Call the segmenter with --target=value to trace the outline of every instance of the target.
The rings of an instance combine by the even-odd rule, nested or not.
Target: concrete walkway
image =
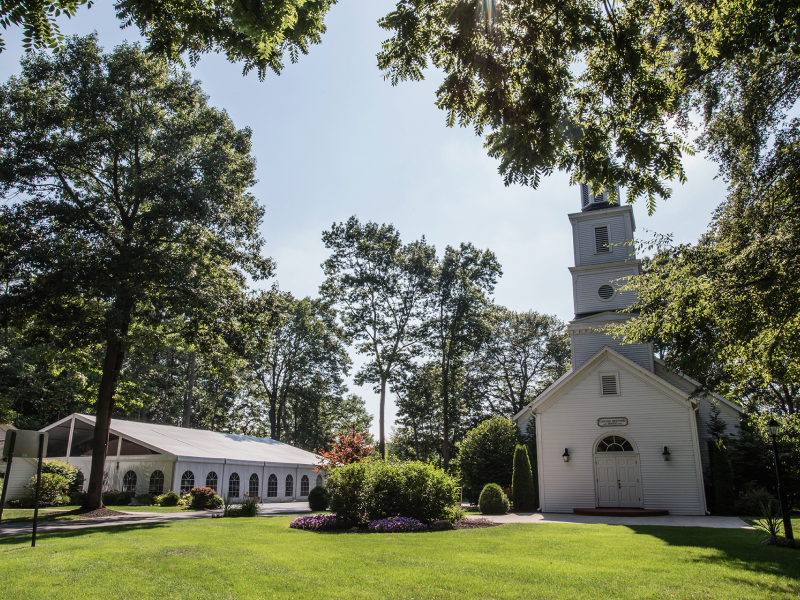
[[[754,529],[738,517],[704,516],[687,516],[673,515],[650,517],[617,517],[585,516],[572,514],[552,513],[512,513],[510,514],[486,517],[497,523],[518,523],[551,524],[555,523],[570,524],[600,524],[638,526],[644,525],[663,526],[692,527],[720,528],[727,529]],[[468,517],[477,518],[476,514]]]
[[[495,523],[548,524],[602,524],[636,526],[642,525],[739,529],[753,529],[737,517],[696,516],[628,517],[603,517],[553,513],[514,513],[489,517]],[[118,516],[97,518],[53,521],[41,521],[38,526],[38,533],[79,530],[91,528],[119,526],[156,526],[163,523],[180,520],[209,518],[222,513],[221,509],[208,511],[171,513],[126,513]],[[284,516],[311,512],[307,503],[296,502],[294,503],[266,503],[260,506],[259,517]],[[30,535],[32,528],[32,521],[0,524],[0,537],[14,535]],[[469,518],[480,518],[480,515],[470,515]]]

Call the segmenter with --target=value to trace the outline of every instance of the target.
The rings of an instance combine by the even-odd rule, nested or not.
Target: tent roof
[[[318,461],[317,455],[271,439],[236,434],[193,429],[116,419],[111,419],[111,431],[128,439],[142,443],[166,454],[171,454],[182,460],[224,459],[230,461],[315,465]],[[74,417],[94,425],[95,416],[75,414]],[[55,427],[59,422],[47,428]]]

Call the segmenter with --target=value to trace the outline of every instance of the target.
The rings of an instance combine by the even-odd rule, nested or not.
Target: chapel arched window
[[[611,435],[604,438],[598,443],[596,452],[634,452],[634,449],[629,441],[623,437]]]
[[[290,474],[286,476],[285,483],[285,492],[284,497],[292,497],[294,493],[294,487],[293,476]]]
[[[324,486],[323,477],[322,479],[321,475],[318,475],[316,478],[316,484],[314,484],[318,487],[320,487]]]
[[[253,473],[250,477],[249,480],[248,495],[251,497],[255,497],[259,495],[259,479],[257,474]]]
[[[301,477],[300,488],[300,496],[303,497],[308,496],[309,492],[309,480],[308,476],[304,475]]]

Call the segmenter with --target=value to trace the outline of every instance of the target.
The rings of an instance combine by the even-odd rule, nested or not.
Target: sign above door
[[[628,419],[625,417],[611,417],[607,418],[600,418],[596,421],[600,427],[624,426],[628,426]]]

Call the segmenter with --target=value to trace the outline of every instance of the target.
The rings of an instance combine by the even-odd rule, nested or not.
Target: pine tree
[[[712,460],[712,471],[715,494],[715,513],[719,515],[731,515],[735,513],[735,496],[733,480],[733,472],[726,448],[723,441],[718,439],[714,448]]]

